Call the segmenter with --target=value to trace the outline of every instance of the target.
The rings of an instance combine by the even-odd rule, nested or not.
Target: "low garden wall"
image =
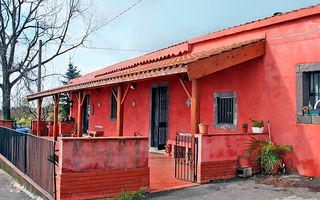
[[[238,155],[245,155],[248,148],[248,143],[252,137],[257,139],[258,138],[263,138],[268,139],[268,133],[257,134],[247,133],[218,133],[214,134],[208,134],[204,135],[200,134],[195,134],[198,139],[198,150],[199,154],[198,159],[198,183],[205,183],[211,180],[224,179],[232,178],[236,176],[236,169],[238,165]],[[250,159],[250,164],[253,172],[257,172],[259,170],[256,166],[256,160],[253,155]]]
[[[58,199],[83,199],[109,197],[114,196],[124,191],[135,191],[141,188],[149,188],[148,146],[148,137],[107,137],[85,138],[73,138],[65,137],[59,139],[59,169],[57,173],[57,193]]]

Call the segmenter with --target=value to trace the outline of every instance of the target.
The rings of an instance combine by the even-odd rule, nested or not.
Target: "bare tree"
[[[39,52],[38,44],[41,39],[45,53],[41,62],[42,66],[57,57],[84,44],[90,34],[97,30],[98,26],[92,14],[89,10],[90,4],[83,5],[81,0],[1,0],[0,9],[0,61],[2,81],[0,84],[3,99],[2,103],[3,113],[3,119],[10,119],[10,103],[11,91],[14,85],[22,81],[29,83],[28,81],[35,79],[34,70],[37,66],[37,59]]]

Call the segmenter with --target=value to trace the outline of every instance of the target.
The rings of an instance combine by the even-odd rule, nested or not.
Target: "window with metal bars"
[[[112,120],[113,121],[117,119],[117,103],[116,99],[113,94],[111,90],[111,101],[110,105],[111,103],[110,114],[110,120]],[[115,89],[115,93],[117,96],[117,92]]]
[[[214,113],[213,128],[216,129],[237,130],[238,117],[237,98],[237,92],[235,91],[230,91],[226,92],[216,92],[213,94],[214,98]]]
[[[320,101],[320,72],[315,72],[313,73],[309,73],[310,77],[309,78],[309,103],[313,106],[319,99]]]
[[[233,124],[233,98],[232,96],[230,97],[219,97],[217,98],[218,108],[218,123],[229,124],[227,123]]]

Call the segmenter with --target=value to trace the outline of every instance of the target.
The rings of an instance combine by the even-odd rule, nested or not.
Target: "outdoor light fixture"
[[[99,101],[97,105],[98,105],[98,108],[100,108],[101,104]]]
[[[132,89],[136,89],[136,84],[134,83],[132,83],[130,87]]]

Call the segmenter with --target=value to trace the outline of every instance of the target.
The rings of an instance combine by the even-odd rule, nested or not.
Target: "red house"
[[[73,80],[64,86],[33,94],[28,96],[29,101],[54,95],[56,107],[57,108],[60,93],[69,93],[72,99],[72,115],[77,125],[77,138],[89,133],[97,137],[124,136],[134,136],[135,132],[149,138],[149,147],[162,149],[166,143],[175,143],[177,132],[189,133],[198,139],[198,153],[192,148],[192,155],[198,155],[197,167],[193,170],[198,171],[197,182],[206,182],[213,179],[226,178],[234,176],[234,170],[237,164],[237,156],[244,153],[246,148],[245,143],[254,134],[241,132],[241,125],[249,122],[249,118],[271,122],[271,137],[276,144],[288,144],[294,146],[294,151],[285,157],[285,164],[291,172],[309,176],[320,176],[320,115],[306,116],[301,112],[302,106],[315,105],[320,98],[320,6],[316,5],[237,26],[195,38],[142,56],[113,65]],[[201,121],[209,124],[209,135],[198,135],[198,125]],[[54,128],[57,134],[57,110],[56,108]]]

